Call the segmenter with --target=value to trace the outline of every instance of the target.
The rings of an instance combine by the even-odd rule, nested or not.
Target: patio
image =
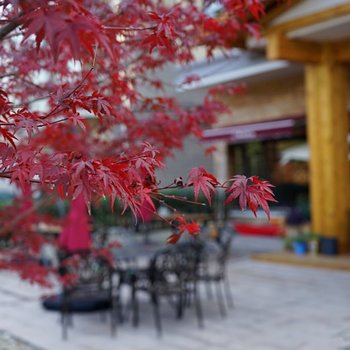
[[[74,315],[74,326],[71,330],[68,341],[62,341],[58,314],[43,310],[38,299],[45,291],[20,281],[11,274],[2,272],[0,276],[0,329],[24,341],[33,345],[33,349],[54,350],[62,349],[73,350],[105,350],[118,348],[123,350],[170,349],[193,350],[197,349],[264,350],[341,350],[350,349],[350,309],[346,307],[349,303],[350,272],[295,267],[251,261],[248,256],[249,241],[237,240],[228,269],[231,284],[235,299],[235,308],[230,310],[226,318],[220,317],[216,301],[208,300],[204,289],[202,289],[202,297],[204,316],[204,329],[198,328],[194,311],[191,308],[182,321],[176,320],[172,312],[168,312],[166,305],[162,308],[164,331],[162,339],[156,336],[150,304],[146,299],[140,303],[140,323],[137,329],[133,328],[130,322],[118,326],[117,337],[112,338],[107,325],[101,321],[98,314],[86,315]],[[7,347],[0,336],[0,349],[13,350],[23,349],[19,346]],[[278,242],[270,242],[268,244],[272,250],[278,247]],[[251,241],[255,247],[261,246]]]

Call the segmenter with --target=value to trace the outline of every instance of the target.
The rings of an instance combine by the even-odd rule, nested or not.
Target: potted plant
[[[311,232],[308,232],[304,233],[299,233],[295,236],[290,236],[285,238],[285,245],[286,249],[288,249],[293,250],[295,254],[300,255],[305,255],[306,253],[317,254],[318,251],[320,235],[317,233]]]
[[[312,232],[308,232],[304,234],[305,236],[305,238],[308,244],[308,249],[310,253],[310,254],[315,255],[319,252],[319,247],[320,237],[321,237],[319,233]]]
[[[294,239],[292,244],[293,248],[295,254],[300,255],[305,255],[308,251],[308,243],[306,239],[303,234],[298,234]]]

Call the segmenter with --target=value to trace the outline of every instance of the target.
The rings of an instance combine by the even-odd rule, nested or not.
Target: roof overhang
[[[291,31],[287,33],[287,37],[291,39],[306,40],[320,43],[325,42],[335,42],[347,39],[350,35],[349,29],[350,27],[350,14],[334,18],[333,18],[317,23],[297,29]]]
[[[274,61],[267,61],[263,54],[234,49],[229,57],[219,57],[210,62],[202,61],[180,70],[177,78],[178,92],[183,92],[209,88],[218,84],[237,83],[247,83],[271,80],[284,77],[296,73],[301,72],[302,66],[282,60]],[[199,79],[188,83],[183,83],[188,76],[195,76]]]
[[[231,71],[224,71],[214,74],[207,76],[200,77],[200,80],[182,86],[181,90],[191,90],[213,86],[217,84],[222,84],[232,82],[237,82],[243,80],[247,81],[247,79],[254,77],[255,79],[262,76],[269,75],[270,78],[276,73],[280,72],[287,69],[291,67],[291,64],[287,61],[279,60],[281,61],[268,61]]]
[[[294,7],[287,10],[267,24],[266,30],[267,44],[267,58],[275,60],[280,60],[282,59],[296,62],[311,63],[320,63],[324,57],[325,50],[332,53],[332,60],[340,62],[346,62],[350,61],[350,3],[348,0],[304,0],[298,2]]]

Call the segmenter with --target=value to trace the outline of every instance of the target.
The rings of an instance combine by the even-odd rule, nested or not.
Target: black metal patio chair
[[[225,305],[225,300],[228,307],[233,307],[234,303],[227,272],[227,264],[231,250],[231,245],[234,234],[233,230],[229,226],[225,226],[220,229],[219,235],[216,241],[211,243],[206,242],[205,247],[202,251],[202,254],[198,271],[198,281],[205,283],[208,296],[212,297],[211,285],[215,283],[216,296],[218,303],[220,313],[224,318],[227,313]]]
[[[156,253],[150,263],[149,269],[141,275],[135,274],[132,286],[132,298],[133,320],[134,326],[138,325],[138,318],[139,308],[137,294],[140,292],[145,292],[149,294],[153,308],[154,317],[156,329],[159,336],[162,334],[162,328],[160,312],[161,299],[166,299],[170,305],[174,307],[176,316],[179,320],[183,317],[184,311],[188,298],[192,296],[194,303],[199,327],[203,327],[203,318],[202,309],[197,287],[197,273],[199,254],[197,247],[187,244],[180,244],[167,248]]]
[[[61,314],[62,333],[63,339],[67,339],[68,333],[68,327],[73,325],[72,316],[75,313],[84,313],[110,311],[110,327],[112,336],[116,335],[116,322],[118,314],[118,294],[113,282],[113,270],[106,259],[88,254],[76,254],[68,257],[62,261],[59,271],[64,282],[62,288],[62,293],[47,297],[43,299],[43,307],[49,310],[59,311]]]

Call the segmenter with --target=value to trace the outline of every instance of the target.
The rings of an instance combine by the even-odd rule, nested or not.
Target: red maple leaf
[[[148,14],[151,20],[155,22],[155,26],[152,32],[152,34],[145,38],[142,43],[144,45],[149,45],[150,49],[149,48],[150,54],[154,48],[158,46],[166,48],[170,54],[173,50],[173,43],[178,35],[176,32],[175,27],[172,16],[172,11],[167,14],[160,15],[153,11],[150,11]]]
[[[195,222],[193,220],[189,222],[183,217],[177,216],[171,225],[175,226],[177,228],[177,232],[171,234],[168,238],[166,242],[169,244],[174,244],[178,242],[178,241],[185,232],[188,232],[191,236],[195,236],[199,234],[200,232],[200,226]]]
[[[259,20],[265,13],[264,6],[262,2],[258,0],[251,0],[249,4],[249,9],[251,13],[255,18],[257,20]]]
[[[177,233],[173,233],[167,238],[166,243],[169,244],[176,244],[181,237],[181,234]]]
[[[15,149],[16,147],[15,142],[13,141],[18,139],[10,132],[7,129],[0,127],[0,133],[2,137],[3,137],[5,141],[9,142]]]
[[[209,204],[211,205],[211,197],[215,192],[215,188],[219,183],[215,176],[209,173],[202,167],[192,168],[188,176],[187,186],[193,186],[195,199],[197,202],[199,193],[201,191],[207,199]]]
[[[96,43],[100,43],[112,57],[111,50],[103,33],[102,27],[89,11],[87,11],[73,2],[63,2],[53,5],[47,4],[47,6],[42,6],[27,14],[22,17],[24,21],[23,26],[27,29],[25,33],[23,41],[27,40],[31,35],[35,35],[36,45],[38,51],[42,42],[45,39],[51,47],[54,59],[57,61],[60,47],[63,43],[67,43],[70,47],[72,53],[75,58],[79,58],[82,46],[93,56]]]
[[[225,192],[229,194],[224,204],[227,204],[238,198],[241,210],[247,209],[247,205],[256,217],[256,212],[259,207],[263,209],[269,219],[270,217],[270,212],[268,204],[268,201],[277,202],[275,198],[271,189],[273,186],[267,181],[263,181],[259,180],[257,176],[247,178],[246,176],[242,175],[236,175],[224,184],[231,183],[226,189]]]

